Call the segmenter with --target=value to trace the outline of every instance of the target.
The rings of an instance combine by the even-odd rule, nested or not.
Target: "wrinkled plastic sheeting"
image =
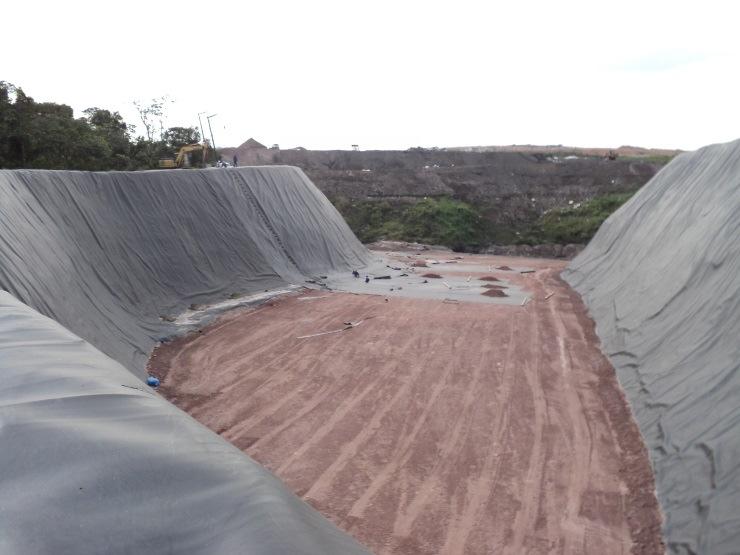
[[[614,365],[650,451],[659,498],[665,517],[664,530],[669,550],[676,553],[728,554],[740,552],[740,141],[706,147],[677,157],[606,221],[592,241],[563,274],[566,280],[581,293],[594,319],[605,350]]]
[[[233,293],[247,294],[299,283],[318,275],[364,267],[371,259],[334,207],[298,168],[274,166],[225,169],[101,173],[33,170],[0,170],[0,289],[4,289],[29,306],[52,318],[142,377],[148,354],[157,341],[174,333],[174,325],[165,320],[193,304],[223,300]]]
[[[278,479],[238,450],[147,388],[126,369],[55,322],[30,309],[5,292],[0,292],[0,505],[0,551],[4,554],[127,554],[131,553],[276,554],[359,554],[367,551],[285,488]]]

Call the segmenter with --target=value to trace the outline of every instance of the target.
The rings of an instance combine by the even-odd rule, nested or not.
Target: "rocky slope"
[[[311,151],[303,149],[280,150],[255,147],[255,142],[250,141],[235,149],[222,149],[221,154],[228,161],[236,154],[239,165],[262,165],[283,164],[301,167],[320,189],[337,205],[349,221],[348,212],[365,203],[383,201],[396,208],[413,204],[426,197],[448,197],[471,204],[495,233],[490,234],[491,243],[517,242],[516,232],[525,230],[551,209],[572,206],[600,196],[635,191],[656,174],[669,157],[643,156],[609,158],[582,155],[589,150],[575,150],[571,153],[496,151],[477,152],[431,149],[412,149],[405,151]]]

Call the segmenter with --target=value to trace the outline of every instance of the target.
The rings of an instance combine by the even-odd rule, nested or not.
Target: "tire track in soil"
[[[472,489],[472,493],[458,522],[457,526],[448,531],[441,552],[448,553],[466,544],[467,538],[479,518],[479,514],[488,499],[489,493],[495,487],[502,459],[494,448],[488,448],[483,464],[479,479],[467,489]],[[512,369],[512,357],[515,347],[514,333],[519,316],[515,315],[512,320],[502,369],[503,381],[499,398],[503,410],[496,422],[492,436],[491,446],[500,445],[509,424],[511,390],[515,375]]]
[[[543,434],[545,426],[549,423],[548,404],[540,377],[542,353],[542,340],[538,318],[528,311],[526,323],[531,327],[529,347],[529,351],[535,354],[535,359],[531,364],[525,357],[523,366],[527,384],[532,391],[534,412],[533,427],[533,443],[531,452],[529,456],[529,465],[524,482],[524,486],[521,496],[523,500],[522,508],[518,513],[512,529],[513,537],[510,548],[505,551],[512,552],[513,548],[525,545],[526,536],[536,531],[536,520],[543,502],[544,492],[542,485],[544,478],[547,447],[543,445]],[[538,281],[534,293],[541,296],[543,289]]]
[[[224,317],[195,339],[167,345],[157,360],[165,394],[277,473],[293,490],[378,554],[585,553],[659,552],[660,532],[657,502],[645,494],[649,461],[629,416],[611,367],[606,363],[580,300],[544,261],[532,261],[537,271],[523,276],[511,271],[506,278],[530,291],[532,299],[526,307],[463,303],[451,306],[435,301],[335,294],[310,306],[290,297],[276,301],[272,307]],[[380,317],[348,332],[303,340],[296,338],[373,312]],[[502,260],[482,256],[483,264],[498,265]]]

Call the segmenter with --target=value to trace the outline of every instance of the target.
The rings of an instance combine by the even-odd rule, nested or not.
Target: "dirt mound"
[[[506,287],[501,285],[493,284],[485,284],[481,287],[488,289],[505,289]]]
[[[477,278],[481,281],[500,281],[497,277],[493,276],[483,276],[485,277]]]
[[[490,297],[508,297],[508,296],[503,290],[499,289],[489,289],[480,294]]]
[[[413,263],[410,265],[413,267],[428,267],[428,265],[423,261],[417,261]]]
[[[437,279],[441,279],[442,277],[441,275],[434,273],[425,273],[427,274],[423,274],[422,277],[427,278]]]
[[[510,267],[506,265],[503,265],[496,268],[499,270],[506,271],[512,271],[514,270]]]

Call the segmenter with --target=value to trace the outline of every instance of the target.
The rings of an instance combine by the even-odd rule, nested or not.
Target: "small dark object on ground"
[[[441,279],[442,277],[441,275],[434,273],[426,273],[428,274],[423,274],[422,277],[429,278],[437,279]]]
[[[490,297],[507,297],[508,295],[503,291],[499,289],[490,289],[482,293],[482,295]]]
[[[353,270],[352,274],[354,278],[359,278],[360,276],[359,272],[355,270]]]
[[[425,261],[417,261],[410,264],[414,267],[428,267],[428,266]]]
[[[157,377],[153,376],[149,376],[147,379],[147,385],[148,385],[153,388],[157,388],[160,384],[160,380]]]
[[[206,308],[206,304],[192,303],[189,307],[190,310],[195,311],[202,310]]]
[[[383,276],[374,276],[374,279],[378,280],[379,279],[391,279],[391,277],[390,275],[387,275]]]
[[[369,276],[366,276],[365,281],[365,283],[369,283],[370,279]]]
[[[513,271],[511,267],[505,265],[497,267],[498,270],[509,271]]]
[[[480,278],[479,279],[479,280],[484,281],[500,281],[499,279],[494,276],[485,276]]]

